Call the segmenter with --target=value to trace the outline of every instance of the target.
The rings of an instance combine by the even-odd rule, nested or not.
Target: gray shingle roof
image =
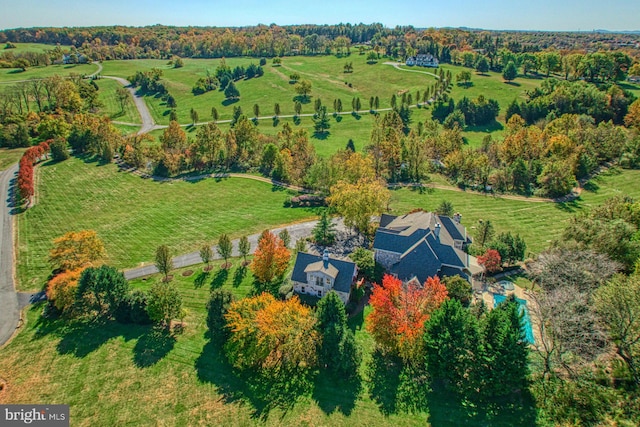
[[[464,251],[455,248],[455,241],[470,242],[466,234],[466,229],[451,218],[428,212],[420,211],[401,216],[382,215],[380,225],[376,233],[373,248],[379,250],[385,250],[401,254],[400,261],[391,267],[391,272],[396,274],[403,280],[408,280],[415,276],[423,283],[427,277],[433,276],[439,273],[447,275],[452,272],[468,277],[462,270],[469,267],[469,257]],[[439,237],[435,235],[436,224],[440,224]]]
[[[341,260],[329,257],[329,265],[337,270],[337,273],[333,287],[337,291],[349,294],[356,266],[353,262],[345,260]],[[297,256],[292,274],[291,280],[296,282],[305,283],[307,282],[307,275],[305,271],[309,265],[314,264],[319,262],[322,263],[322,256],[303,252],[299,252]]]

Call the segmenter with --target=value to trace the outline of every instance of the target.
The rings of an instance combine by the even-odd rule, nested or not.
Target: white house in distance
[[[415,65],[424,67],[437,68],[439,67],[439,61],[433,55],[429,54],[417,54],[419,55],[409,57],[406,61],[406,65],[411,66]]]
[[[333,289],[345,304],[348,302],[352,285],[356,278],[358,270],[355,263],[347,260],[342,260],[331,257],[326,249],[322,256],[303,252],[298,253],[291,278],[294,292],[301,294],[306,294],[315,296],[321,298]]]

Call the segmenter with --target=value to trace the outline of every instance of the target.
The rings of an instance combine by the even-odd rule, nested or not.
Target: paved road
[[[408,69],[402,68],[400,67],[401,63],[393,62],[385,62],[382,64],[386,65],[390,65],[397,69],[401,71],[412,72],[414,72],[429,75],[434,77],[439,78],[439,76],[433,73],[419,70]]]
[[[15,176],[19,166],[16,164],[4,171],[0,172],[0,193],[5,199],[4,203],[0,203],[0,346],[4,344],[13,334],[19,322],[19,309],[18,296],[15,291],[14,282],[13,231],[13,219],[10,213],[11,206],[11,202],[9,198],[9,190],[10,182]]]
[[[317,223],[317,221],[309,221],[298,223],[280,227],[270,230],[277,234],[286,228],[291,236],[291,241],[290,246],[293,248],[298,240],[308,237]],[[174,268],[180,268],[203,263],[198,251],[187,254],[178,256],[173,258]],[[158,269],[153,265],[149,265],[124,271],[125,278],[129,280],[146,276],[153,274],[158,273]],[[260,233],[247,236],[251,246],[250,254],[256,250]],[[333,221],[336,226],[336,231],[347,231],[341,219],[334,219]],[[238,249],[239,238],[232,241],[233,247],[232,256],[240,256]],[[217,252],[215,245],[212,247],[213,259],[222,259]]]
[[[129,81],[123,78],[111,76],[101,76],[104,78],[115,80],[125,87],[127,88],[133,98],[135,107],[136,107],[140,115],[142,122],[141,129],[137,133],[142,135],[160,127],[156,125],[146,104],[143,97],[136,94],[136,89],[132,87]],[[136,126],[140,126],[140,124],[132,124]]]

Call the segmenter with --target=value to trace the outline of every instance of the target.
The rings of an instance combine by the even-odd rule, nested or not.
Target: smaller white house
[[[438,68],[439,62],[433,55],[429,54],[417,54],[419,55],[409,57],[406,61],[406,65],[411,66],[417,65],[418,66],[434,68]]]
[[[357,267],[355,263],[347,260],[342,260],[331,257],[326,249],[322,256],[301,252],[298,253],[291,278],[292,279],[294,293],[311,295],[321,298],[333,289],[345,304],[348,302],[352,286],[357,276]]]

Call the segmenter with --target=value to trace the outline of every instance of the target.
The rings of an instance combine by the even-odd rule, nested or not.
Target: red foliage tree
[[[43,158],[47,153],[49,149],[49,145],[48,142],[43,142],[38,145],[27,149],[23,155],[19,163],[19,169],[17,181],[19,195],[23,200],[27,200],[34,195],[33,170],[33,165]]]
[[[429,318],[431,313],[441,305],[443,301],[447,299],[447,290],[438,277],[428,278],[423,287],[414,282],[404,284],[398,279],[389,275],[385,275],[381,285],[375,284],[369,302],[373,309],[367,320],[367,327],[374,337],[377,344],[387,351],[400,356],[406,361],[419,360],[422,354],[422,339],[425,323]]]
[[[498,251],[494,249],[488,249],[484,254],[478,257],[478,263],[483,266],[488,272],[493,273],[501,270],[501,259],[500,255]]]

